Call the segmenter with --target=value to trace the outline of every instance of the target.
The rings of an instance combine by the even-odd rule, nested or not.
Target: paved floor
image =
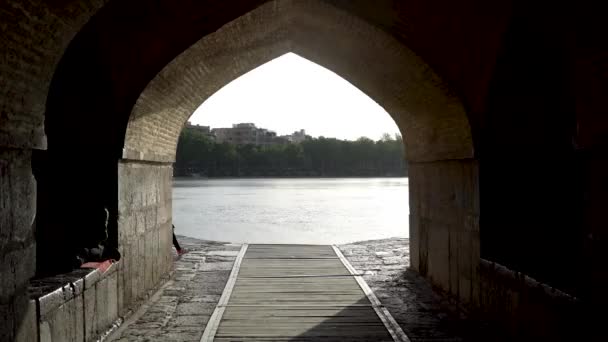
[[[110,335],[106,341],[135,342],[153,341],[172,342],[199,342],[209,319],[217,304],[224,289],[234,262],[241,246],[237,244],[211,242],[178,236],[179,243],[189,251],[178,259],[176,254],[174,272],[170,280],[159,289],[139,310],[129,317],[117,331]]]
[[[234,281],[229,281],[223,296],[226,304],[221,300],[205,332],[202,341],[318,341],[394,341],[378,312],[376,307],[356,280],[356,276],[347,268],[348,262],[341,259],[332,246],[306,245],[257,245],[243,246],[242,255],[237,258],[233,272]]]
[[[361,242],[339,246],[341,251],[351,264],[363,277],[376,296],[389,311],[412,341],[502,341],[507,339],[498,330],[484,322],[466,317],[441,296],[434,292],[431,286],[421,277],[406,269],[409,265],[408,239],[386,239]],[[173,276],[146,304],[126,321],[107,341],[134,342],[153,341],[184,342],[199,342],[207,324],[219,301],[231,272],[232,267],[241,245],[199,240],[179,236],[179,240],[190,252],[177,259]]]
[[[364,241],[339,246],[341,251],[355,269],[362,274],[366,282],[385,307],[389,310],[411,341],[436,342],[482,342],[509,341],[507,335],[498,327],[480,318],[475,318],[468,316],[444,296],[436,292],[427,280],[409,269],[409,240],[405,238],[393,238],[389,239]]]

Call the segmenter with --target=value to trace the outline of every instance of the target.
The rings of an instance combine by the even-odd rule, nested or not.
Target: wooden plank
[[[383,322],[395,342],[410,342],[410,340],[402,329],[389,312],[381,303],[366,283],[362,276],[358,275],[358,273],[341,252],[338,247],[334,245],[333,248],[336,254],[347,269],[354,275],[355,279],[372,304],[374,309],[379,317]]]
[[[326,258],[333,259],[337,258],[330,246],[324,245],[255,245],[247,254],[246,259],[288,259],[292,258],[315,259],[313,258],[322,259]]]
[[[223,292],[217,305],[205,328],[204,332],[201,338],[200,342],[209,342],[214,340],[214,337],[217,332],[219,325],[225,311],[225,307],[228,303],[235,283],[236,283],[241,263],[246,253],[248,246],[247,244],[243,244],[237,256]]]
[[[387,329],[386,319],[380,316],[377,309],[357,280],[356,273],[349,269],[331,245],[249,245],[241,263],[237,278],[232,286],[229,301],[218,306],[218,311],[222,314],[213,334],[215,341],[366,341],[393,341],[392,335]]]

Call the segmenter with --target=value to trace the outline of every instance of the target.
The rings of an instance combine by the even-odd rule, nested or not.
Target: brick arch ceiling
[[[62,37],[61,44],[50,44],[49,58],[23,58],[27,70],[40,71],[22,92],[24,97],[5,97],[0,103],[11,114],[25,108],[37,114],[44,108],[44,121],[49,150],[52,154],[69,158],[75,154],[92,162],[100,155],[117,159],[124,155],[125,142],[128,125],[136,103],[147,86],[166,65],[203,37],[211,35],[227,24],[269,2],[264,0],[198,1],[150,0],[66,0],[61,2],[41,2],[38,7],[55,6],[48,16],[21,16],[23,23],[39,18],[49,29],[36,31],[38,41],[57,42],[56,36]],[[336,56],[318,54],[315,44],[327,43],[323,33],[318,41],[297,42],[310,38],[304,27],[319,31],[320,27],[337,30],[341,27],[361,28],[361,24],[349,26],[348,21],[359,22],[362,18],[372,29],[377,28],[409,47],[424,59],[446,81],[466,105],[473,129],[479,126],[485,106],[485,96],[501,43],[501,36],[509,17],[509,0],[486,6],[475,0],[452,1],[448,0],[377,1],[357,0],[319,0],[322,4],[305,3],[309,16],[325,4],[342,10],[352,16],[341,15],[345,22],[330,23],[325,19],[307,18],[298,29],[283,26],[290,38],[281,42],[292,45],[281,52],[293,51],[343,76],[377,101],[383,102],[372,90],[365,87],[349,69],[358,65],[353,58],[347,63],[337,63]],[[87,8],[82,16],[71,15],[67,9],[76,3]],[[345,42],[333,40],[335,51],[349,51]],[[10,123],[0,128],[0,139],[5,136],[4,127],[12,128]],[[377,62],[360,64],[363,69],[373,67]],[[272,2],[271,8],[291,5]],[[267,58],[243,70],[270,60],[269,52]],[[374,42],[366,42],[375,48],[383,47]],[[248,48],[238,52],[246,57]],[[277,13],[287,13],[279,8],[275,8]],[[92,15],[85,26],[80,24]],[[290,20],[297,20],[307,17],[303,15]],[[46,107],[41,106],[40,101],[46,101]],[[363,43],[357,42],[352,51]],[[264,44],[258,39],[258,48]],[[15,99],[10,104],[5,99]],[[369,35],[359,39],[371,39]]]
[[[288,52],[293,52],[333,71],[358,87],[381,105],[393,118],[403,133],[409,159],[414,161],[473,158],[473,145],[469,123],[462,103],[422,59],[385,32],[350,14],[318,0],[276,0],[265,4],[227,24],[215,32],[202,38],[169,63],[147,86],[138,98],[131,114],[126,133],[123,158],[163,161],[173,161],[178,137],[183,125],[198,106],[227,83],[258,66]]]

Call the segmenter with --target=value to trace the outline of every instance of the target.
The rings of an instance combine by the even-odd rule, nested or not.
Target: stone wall
[[[35,257],[36,247],[33,228],[35,213],[35,200],[36,192],[35,181],[30,169],[31,150],[23,149],[13,149],[0,147],[0,341],[12,341],[23,328],[26,321],[22,320],[28,310],[26,289],[29,279],[35,274]]]
[[[549,338],[554,341],[569,340],[587,340],[584,336],[590,332],[581,325],[584,315],[583,308],[577,299],[565,293],[541,283],[521,273],[513,271],[501,265],[482,259],[479,266],[480,292],[480,309],[477,313],[484,317],[501,323],[509,333],[521,339],[532,340],[545,340]]]
[[[36,245],[34,235],[34,218],[36,214],[36,182],[32,174],[31,161],[32,149],[46,149],[46,137],[44,133],[44,110],[50,82],[56,67],[70,41],[84,24],[105,2],[101,0],[83,1],[65,1],[51,4],[47,1],[31,0],[26,1],[9,0],[0,2],[0,180],[0,341],[34,341],[36,311],[27,297],[27,283],[36,271]]]
[[[583,336],[587,331],[581,332],[582,307],[576,298],[538,281],[520,272],[511,270],[499,264],[482,259],[480,255],[480,214],[478,162],[473,160],[455,160],[427,163],[411,163],[409,176],[410,200],[410,240],[411,266],[451,299],[455,299],[463,309],[483,319],[497,322],[510,334],[518,339],[545,339],[549,337],[558,340]],[[515,250],[518,245],[512,244],[510,249]]]
[[[121,263],[114,263],[105,270],[95,269],[78,269],[66,274],[32,280],[29,285],[29,300],[24,303],[22,310],[24,314],[21,318],[22,322],[19,332],[15,337],[15,341],[22,342],[78,342],[97,341],[119,326],[123,319],[119,317],[118,306],[119,297],[118,286],[118,271]]]
[[[104,272],[98,269],[79,269],[66,274],[34,280],[30,286],[30,303],[34,303],[33,318],[35,325],[31,331],[30,338],[22,341],[59,342],[77,342],[96,341],[102,336],[115,324],[119,322],[118,307],[118,275],[119,263],[115,263]]]
[[[157,286],[162,277],[167,275],[172,266],[172,222],[172,168],[171,164],[137,162],[123,160],[119,162],[118,173],[118,190],[119,194],[118,203],[118,243],[121,260],[118,272],[119,313],[124,313],[141,298],[145,297],[150,290]]]
[[[409,167],[411,263],[412,267],[434,284],[463,302],[475,306],[479,305],[479,289],[478,270],[480,257],[479,230],[479,211],[478,166],[475,160],[453,160],[425,163],[411,163]]]

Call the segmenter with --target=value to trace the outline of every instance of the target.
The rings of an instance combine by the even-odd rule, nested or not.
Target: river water
[[[232,242],[269,243],[337,244],[365,240],[409,236],[408,221],[409,208],[408,197],[408,178],[307,178],[296,179],[175,179],[173,183],[173,219],[177,234],[201,239]]]

